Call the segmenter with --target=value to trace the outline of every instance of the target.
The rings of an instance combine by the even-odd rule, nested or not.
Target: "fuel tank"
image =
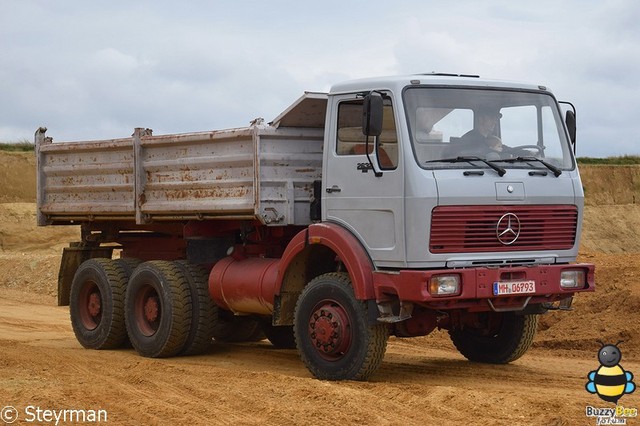
[[[218,306],[239,314],[252,314],[271,315],[273,311],[275,289],[278,270],[279,259],[254,257],[245,258],[233,255],[224,258],[216,263],[212,269],[209,278],[209,292],[212,299]]]

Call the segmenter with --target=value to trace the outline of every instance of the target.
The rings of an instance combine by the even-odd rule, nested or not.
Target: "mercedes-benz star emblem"
[[[496,234],[498,241],[504,245],[510,245],[516,242],[520,234],[521,225],[519,218],[515,214],[511,213],[506,213],[498,220],[496,228]]]

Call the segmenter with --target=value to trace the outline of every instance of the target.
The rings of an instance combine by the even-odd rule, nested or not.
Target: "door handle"
[[[327,187],[326,190],[327,193],[341,192],[341,188],[336,185],[331,186],[333,187]]]

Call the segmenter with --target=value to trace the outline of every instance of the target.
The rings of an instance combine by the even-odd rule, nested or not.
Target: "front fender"
[[[372,274],[374,267],[368,254],[358,239],[350,232],[339,225],[331,223],[320,223],[311,225],[306,229],[298,233],[289,243],[281,259],[277,276],[276,295],[280,295],[287,271],[297,257],[306,249],[314,245],[321,245],[331,250],[344,265],[350,277],[356,298],[360,300],[368,300],[375,299]],[[313,258],[307,260],[312,263]]]

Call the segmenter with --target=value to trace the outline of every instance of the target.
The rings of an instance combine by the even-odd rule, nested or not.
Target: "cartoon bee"
[[[589,380],[585,385],[586,389],[589,393],[595,393],[603,400],[617,404],[617,401],[625,394],[629,394],[634,392],[636,388],[633,378],[633,373],[624,370],[619,364],[622,355],[618,345],[623,342],[620,341],[614,345],[608,344],[598,341],[602,346],[598,353],[598,359],[601,365],[597,370],[589,372],[587,376]]]

